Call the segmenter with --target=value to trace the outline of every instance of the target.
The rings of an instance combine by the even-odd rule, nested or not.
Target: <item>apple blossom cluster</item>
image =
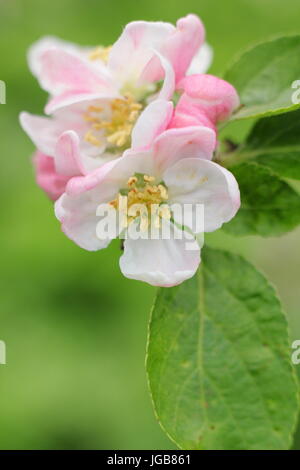
[[[213,161],[217,140],[217,124],[227,119],[239,105],[238,95],[230,84],[205,72],[211,60],[211,48],[204,43],[205,33],[203,25],[197,16],[189,15],[178,20],[176,26],[163,22],[133,22],[128,24],[117,41],[110,47],[81,47],[50,37],[42,39],[32,46],[28,55],[30,69],[49,96],[45,110],[46,118],[23,112],[20,117],[21,125],[37,147],[34,157],[37,183],[55,203],[55,213],[65,234],[85,250],[99,250],[107,246],[112,238],[124,238],[124,252],[120,259],[121,272],[127,277],[166,287],[176,285],[193,276],[200,262],[200,242],[191,250],[187,249],[186,238],[197,240],[198,232],[195,228],[193,205],[200,204],[204,206],[204,223],[201,231],[212,232],[235,216],[240,204],[238,184],[231,173]],[[122,219],[113,235],[99,235],[99,208],[107,207],[110,214],[122,213]],[[173,212],[172,203],[184,206],[184,219]],[[161,229],[172,226],[171,237],[161,237]],[[139,229],[140,237],[129,236],[133,228]],[[152,236],[146,236],[151,228]],[[150,218],[150,212],[156,216]]]

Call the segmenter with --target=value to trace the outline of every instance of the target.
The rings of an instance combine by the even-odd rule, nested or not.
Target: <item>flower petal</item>
[[[63,93],[50,99],[46,105],[44,110],[46,114],[50,115],[58,112],[59,111],[65,111],[65,108],[72,106],[80,105],[83,103],[91,102],[101,100],[105,100],[117,98],[120,98],[120,95],[116,92],[107,93],[109,92],[94,93],[86,92],[83,93],[72,90]]]
[[[36,180],[38,185],[45,191],[49,198],[55,201],[62,195],[65,190],[66,184],[69,178],[63,175],[58,174],[56,171],[53,157],[45,155],[41,152],[37,151],[34,156],[33,160],[36,172]]]
[[[191,204],[204,204],[204,228],[205,232],[211,232],[221,227],[223,223],[227,222],[233,218],[240,206],[240,195],[238,185],[232,173],[215,163],[204,159],[192,158],[178,161],[174,166],[167,169],[163,176],[164,181],[168,188],[170,203]],[[187,224],[192,230],[195,226],[195,221],[192,220],[193,214],[191,211],[189,221]]]
[[[211,160],[216,143],[216,137],[215,132],[210,129],[203,126],[192,126],[176,129],[169,129],[160,135],[156,140],[154,144],[154,158],[156,165],[162,173],[167,167],[174,165],[175,162],[183,158],[196,157]]]
[[[163,70],[163,83],[158,96],[161,99],[167,99],[165,100],[171,99],[175,90],[175,73],[171,63],[161,54],[158,51],[154,50],[154,53],[157,59],[158,59]],[[143,80],[143,76],[142,74],[141,80]]]
[[[81,94],[111,93],[114,88],[110,78],[105,71],[104,67],[96,66],[84,59],[58,48],[52,48],[44,52],[40,58],[41,64],[39,79],[41,86],[52,95],[56,96],[62,94],[68,93]]]
[[[28,64],[32,74],[38,77],[40,75],[42,66],[41,62],[41,58],[44,52],[50,49],[58,48],[79,56],[83,56],[86,48],[78,46],[69,42],[60,39],[55,37],[47,36],[43,37],[37,41],[29,48],[28,55]]]
[[[174,34],[169,37],[165,45],[162,46],[161,52],[172,64],[175,71],[176,79],[177,83],[185,74],[192,61],[193,58],[204,41],[205,33],[204,27],[200,19],[196,15],[190,14],[185,17],[178,20],[176,26],[176,30]]]
[[[109,55],[108,68],[113,71],[114,75],[119,77],[122,82],[130,81],[139,79],[146,66],[153,57],[153,49],[159,51],[162,45],[166,40],[174,31],[175,27],[169,23],[157,22],[136,21],[128,24],[119,38],[113,46]]]
[[[173,116],[169,124],[168,128],[179,128],[193,126],[202,126],[207,127],[211,129],[215,132],[217,131],[216,127],[211,121],[204,111],[200,111],[198,108],[196,112],[192,112],[195,110],[181,108],[180,110],[177,105],[174,111]]]
[[[136,172],[150,175],[154,173],[153,161],[151,151],[135,150],[128,150],[119,158],[106,163],[99,168],[84,176],[72,178],[68,183],[66,191],[71,197],[95,189],[97,193],[97,198],[99,202],[107,202],[115,198],[120,189],[127,187],[127,182],[129,177],[133,176]]]
[[[205,74],[211,65],[211,64],[213,60],[213,50],[212,48],[209,44],[205,43],[199,48],[198,52],[195,55],[186,73],[186,75],[200,74]]]
[[[189,250],[187,246],[187,238],[177,239],[173,237],[167,240],[159,239],[146,239],[140,238],[136,240],[129,238],[124,241],[124,253],[120,259],[120,268],[123,274],[128,278],[143,281],[155,286],[169,287],[177,285],[194,275],[200,262],[200,248],[196,248],[193,244],[193,250]]]
[[[66,131],[60,135],[55,148],[54,155],[57,172],[71,176],[81,175],[85,175],[92,172],[106,163],[112,160],[115,156],[105,151],[104,146],[100,147],[93,147],[82,138],[82,134],[78,134],[74,131],[70,130],[71,131]],[[98,152],[94,154],[93,153],[94,148]]]
[[[69,177],[81,175],[85,173],[85,170],[82,164],[82,158],[80,154],[80,141],[78,135],[73,131],[67,131],[60,135],[55,148],[55,154],[54,158],[55,162],[55,166],[58,173]]]
[[[142,113],[136,123],[132,132],[132,148],[144,148],[150,145],[156,137],[166,129],[172,116],[173,110],[173,106],[172,102],[159,99],[149,104]]]
[[[218,122],[228,119],[235,108],[236,109],[239,105],[239,97],[234,87],[227,82],[212,75],[193,75],[185,77],[179,84],[179,87],[184,91],[176,107],[176,111],[196,117],[204,113],[215,126]]]
[[[61,196],[55,204],[55,214],[62,224],[62,229],[65,234],[79,246],[89,251],[95,251],[104,248],[112,241],[109,239],[102,240],[98,238],[96,230],[99,219],[96,214],[97,208],[99,204],[96,200],[92,198],[92,193],[86,192],[75,197],[70,197],[65,193]]]
[[[57,140],[59,135],[65,130],[64,125],[60,120],[37,116],[25,112],[20,113],[20,123],[23,129],[28,135],[36,146],[40,151],[47,155],[54,156],[54,152],[55,144]]]

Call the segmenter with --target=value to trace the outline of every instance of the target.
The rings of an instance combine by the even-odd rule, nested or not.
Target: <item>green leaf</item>
[[[258,45],[242,54],[238,60],[229,68],[225,75],[225,79],[235,86],[240,96],[242,107],[233,115],[232,119],[243,119],[251,117],[260,117],[275,114],[283,113],[298,108],[299,104],[293,104],[292,97],[296,90],[292,88],[293,82],[300,79],[300,35],[284,37],[271,40]]]
[[[193,278],[174,288],[160,289],[152,313],[149,331],[147,366],[149,382],[156,415],[167,434],[181,449],[288,449],[291,444],[291,436],[296,423],[298,406],[296,381],[291,364],[286,320],[274,291],[263,276],[252,266],[239,256],[206,248],[200,270]]]
[[[264,118],[257,122],[254,126],[244,145],[229,157],[233,162],[252,160],[260,164],[269,168],[280,176],[288,178],[300,180],[300,110],[286,114]]]
[[[279,178],[269,169],[252,162],[247,162],[230,168],[238,182],[241,194],[241,206],[236,216],[228,223],[223,226],[223,230],[234,235],[248,235],[277,236],[287,232],[293,229],[300,224],[300,195],[287,183]]]

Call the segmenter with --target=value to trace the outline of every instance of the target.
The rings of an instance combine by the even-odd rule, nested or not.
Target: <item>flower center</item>
[[[117,98],[111,101],[110,106],[110,119],[103,119],[103,108],[99,106],[89,106],[83,118],[92,125],[83,138],[91,144],[100,147],[103,142],[97,135],[97,131],[103,131],[107,142],[112,145],[124,149],[129,147],[131,142],[131,133],[134,125],[139,115],[142,108],[142,104],[136,102],[130,94],[126,94],[123,98]]]
[[[121,224],[122,228],[126,228],[133,221],[138,217],[140,217],[140,227],[141,231],[147,230],[151,222],[155,223],[153,227],[160,228],[160,218],[171,219],[171,213],[166,201],[168,200],[168,192],[166,187],[163,183],[155,184],[155,177],[139,173],[136,173],[128,179],[126,188],[121,189],[117,197],[109,203],[111,205],[123,215]]]

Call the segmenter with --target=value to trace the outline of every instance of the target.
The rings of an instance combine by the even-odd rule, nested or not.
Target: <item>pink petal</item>
[[[173,117],[170,122],[168,127],[171,129],[174,128],[178,128],[190,126],[202,126],[210,128],[216,132],[216,128],[208,117],[205,112],[198,109],[191,108],[185,109],[176,107],[174,112]]]
[[[172,116],[173,110],[173,106],[172,102],[159,99],[149,104],[142,113],[136,123],[132,133],[132,148],[145,148],[151,144],[157,136],[163,132],[167,128]]]
[[[196,15],[190,14],[185,17],[178,20],[175,33],[168,39],[165,45],[163,45],[161,52],[170,60],[174,68],[177,82],[184,76],[191,63],[193,58],[198,51],[204,40],[205,36],[205,32],[204,27],[200,19]]]
[[[84,174],[85,171],[81,161],[82,159],[80,152],[80,141],[78,135],[73,131],[65,131],[59,138],[56,145],[55,150],[55,166],[58,173],[69,177],[76,176]]]
[[[135,172],[147,174],[153,174],[154,169],[152,155],[151,151],[137,150],[131,150],[124,151],[123,157],[107,162],[99,168],[84,176],[75,177],[70,180],[66,188],[66,193],[70,196],[76,196],[85,192],[97,189],[97,195],[99,202],[106,202],[114,198],[121,188],[126,188],[126,184],[129,177],[135,174]]]
[[[154,157],[155,163],[161,172],[175,163],[179,160],[191,157],[201,158],[210,160],[212,158],[216,143],[216,136],[214,131],[206,127],[200,126],[194,126],[175,129],[169,129],[160,135],[156,140],[154,144]]]
[[[40,39],[33,44],[30,48],[28,52],[28,61],[29,67],[31,71],[35,76],[39,77],[41,70],[42,65],[41,62],[41,58],[44,53],[45,52],[50,49],[57,48],[64,50],[74,55],[83,56],[84,54],[85,48],[76,45],[60,39],[55,37],[47,36]]]
[[[196,118],[202,119],[203,113],[209,119],[214,126],[220,121],[228,119],[233,111],[239,106],[239,98],[237,93],[233,86],[227,82],[212,75],[193,75],[185,77],[179,84],[179,87],[184,91],[177,105],[175,114],[180,113],[190,115]]]
[[[34,156],[34,163],[36,171],[36,180],[38,185],[45,191],[49,198],[55,201],[61,196],[65,190],[66,185],[69,178],[56,172],[54,161],[52,157],[46,155],[41,152],[37,151]]]
[[[91,63],[64,50],[55,48],[45,51],[41,57],[40,83],[43,88],[51,94],[55,96],[71,92],[75,94],[85,94],[89,93],[91,94],[112,92],[112,85],[109,79],[101,69],[100,66],[95,66]]]
[[[120,37],[113,46],[110,52],[108,65],[109,69],[113,71],[116,76],[121,77],[124,82],[127,79],[138,79],[148,63],[153,57],[153,49],[160,51],[160,49],[167,39],[175,30],[174,26],[168,23],[160,22],[155,22],[138,21],[127,24],[123,32]]]

